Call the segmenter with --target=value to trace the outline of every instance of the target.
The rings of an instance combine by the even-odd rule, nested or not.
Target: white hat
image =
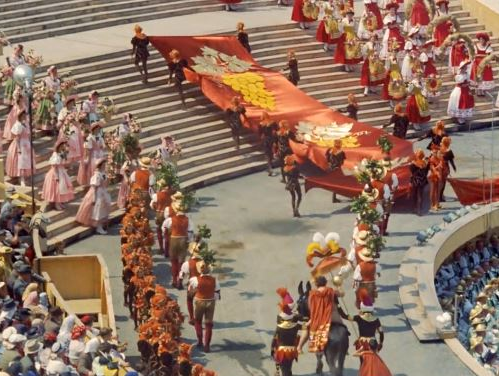
[[[369,232],[365,230],[360,230],[362,231],[358,231],[355,237],[355,243],[359,244],[360,245],[365,245],[367,242],[367,237],[369,236]]]
[[[411,51],[413,48],[413,43],[410,41],[406,41],[404,46],[404,50],[409,51]]]
[[[46,368],[46,374],[51,376],[54,375],[60,375],[68,372],[68,368],[62,361],[58,359],[53,359],[55,360],[49,360],[49,361]]]
[[[12,335],[17,333],[17,330],[13,327],[7,327],[7,328],[3,330],[2,335],[2,339],[7,342],[10,337]]]
[[[419,57],[419,61],[423,63],[427,63],[429,59],[427,54],[424,52],[422,52]]]
[[[372,312],[374,311],[374,307],[371,303],[371,305],[365,305],[364,302],[361,302],[360,305],[360,310],[363,312]]]
[[[27,340],[26,336],[20,334],[14,333],[16,334],[13,334],[9,337],[8,342],[12,344],[17,344],[25,342]]]

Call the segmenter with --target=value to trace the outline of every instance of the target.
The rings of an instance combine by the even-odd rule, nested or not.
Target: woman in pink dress
[[[67,162],[70,163],[79,162],[82,160],[84,152],[84,146],[83,135],[80,124],[77,118],[77,113],[68,113],[65,117],[59,130],[58,140],[66,140],[68,144],[68,149]]]
[[[18,114],[16,123],[12,127],[11,132],[13,136],[13,140],[8,149],[5,170],[7,175],[17,181],[20,177],[21,186],[25,186],[25,178],[31,176],[32,161],[33,163],[33,173],[36,169],[35,158],[34,152],[33,155],[34,161],[31,160],[30,131],[29,127],[25,124],[27,117],[26,111],[23,110]]]
[[[83,157],[80,163],[77,179],[78,184],[85,186],[89,184],[91,175],[95,168],[97,161],[105,157],[105,144],[103,139],[100,135],[101,124],[97,122],[92,124],[90,129],[91,133],[87,136],[83,146]]]
[[[25,99],[21,92],[19,88],[14,91],[13,98],[14,103],[6,119],[4,128],[3,133],[3,139],[10,141],[14,138],[11,132],[12,127],[17,120],[17,116],[19,112],[26,109],[26,104]]]
[[[95,169],[92,177],[90,180],[90,187],[83,199],[75,218],[77,222],[83,225],[95,228],[97,233],[102,234],[107,234],[107,231],[103,228],[107,223],[111,208],[111,198],[108,192],[108,179],[106,175],[106,159],[102,158],[95,162]]]
[[[42,193],[42,199],[55,206],[56,210],[64,210],[64,203],[68,202],[74,199],[74,192],[72,183],[65,167],[67,154],[68,144],[66,140],[59,140],[56,144],[52,155],[49,161],[51,167],[49,171],[45,176]]]
[[[130,190],[130,177],[133,171],[138,168],[138,164],[136,159],[131,159],[127,155],[127,159],[122,166],[120,170],[120,175],[122,176],[122,180],[120,184],[120,187],[117,200],[117,206],[121,209],[125,208],[127,203]]]

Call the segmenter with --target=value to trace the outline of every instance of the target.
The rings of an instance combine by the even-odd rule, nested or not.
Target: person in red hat
[[[431,150],[431,155],[428,162],[429,168],[429,174],[428,179],[430,183],[430,212],[438,212],[441,207],[440,202],[440,192],[442,180],[442,174],[444,166],[444,163],[440,153],[440,147],[437,145],[432,145]]]
[[[343,12],[345,15],[340,24],[340,30],[342,30],[342,34],[338,42],[334,57],[334,62],[337,64],[343,64],[346,72],[351,72],[354,70],[354,66],[362,61],[362,54],[360,42],[355,32],[354,8],[346,8]]]
[[[298,353],[297,344],[300,339],[299,332],[301,327],[297,322],[296,318],[289,305],[293,304],[293,300],[285,288],[280,288],[276,291],[281,297],[282,300],[279,304],[280,314],[279,312],[277,327],[274,334],[271,346],[271,355],[274,359],[277,368],[283,376],[292,376],[292,368],[293,362],[298,360]]]
[[[364,96],[367,96],[373,89],[376,86],[382,85],[385,81],[386,73],[385,64],[380,60],[379,56],[381,48],[381,45],[377,34],[373,32],[370,37],[370,40],[364,44],[363,48],[364,62],[362,66],[360,83],[364,88]]]
[[[292,21],[298,22],[301,29],[307,29],[311,26],[309,24],[316,20],[306,17],[303,12],[304,4],[309,1],[307,0],[295,0],[293,4],[293,8],[291,18]]]
[[[475,45],[475,57],[471,66],[470,82],[477,86],[477,96],[484,96],[486,92],[492,90],[495,86],[492,66],[484,60],[488,58],[493,52],[490,42],[490,36],[486,33],[482,32],[475,35],[478,41]]]
[[[392,2],[387,4],[385,8],[389,13],[384,16],[383,23],[386,28],[382,41],[382,48],[380,54],[381,59],[386,59],[390,53],[397,53],[403,49],[405,42],[405,38],[402,36],[400,28],[401,20],[397,13],[399,6],[397,2]]]
[[[64,204],[74,199],[74,192],[71,180],[65,168],[68,143],[64,140],[58,140],[54,148],[54,152],[49,160],[50,170],[45,176],[41,197],[46,201],[55,206],[56,210],[64,210]]]
[[[233,11],[237,8],[234,7],[234,4],[238,4],[242,2],[242,0],[220,0],[218,1],[224,4],[225,4],[225,10],[228,11]]]
[[[464,124],[472,118],[473,116],[475,104],[473,95],[470,89],[470,83],[469,76],[467,72],[470,62],[466,60],[459,65],[459,72],[455,77],[455,86],[450,95],[448,102],[447,114],[456,120],[458,124]]]

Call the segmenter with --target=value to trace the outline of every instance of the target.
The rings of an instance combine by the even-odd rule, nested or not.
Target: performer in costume
[[[379,54],[381,47],[380,43],[378,41],[378,36],[374,33],[372,33],[369,41],[363,47],[364,62],[361,71],[361,76],[360,83],[364,88],[364,96],[367,96],[371,92],[373,92],[373,87],[381,85],[384,83],[386,75],[386,70],[383,63],[379,58]]]
[[[361,350],[352,355],[360,357],[361,364],[359,372],[359,376],[392,376],[391,372],[383,361],[378,354],[379,343],[374,339],[369,340],[369,350]]]
[[[398,103],[394,108],[394,113],[390,119],[388,123],[383,125],[383,129],[389,126],[393,126],[393,136],[403,139],[407,138],[406,137],[407,131],[409,124],[409,120],[404,110],[403,109],[402,104]]]
[[[427,8],[424,0],[414,0],[411,7],[408,11],[408,26],[413,27],[418,26],[421,28],[420,32],[424,34],[427,26],[430,22],[430,9]]]
[[[291,296],[286,293],[279,306],[280,310],[278,323],[273,338],[271,346],[271,355],[276,363],[276,367],[282,376],[292,376],[292,368],[293,362],[298,360],[298,352],[297,345],[300,339],[299,333],[301,326],[296,321],[296,317],[289,308],[289,304],[287,298]]]
[[[284,174],[286,178],[286,184],[285,189],[290,192],[293,212],[293,217],[300,217],[299,208],[302,198],[302,194],[301,187],[299,181],[300,171],[299,173],[298,165],[296,159],[294,155],[287,155],[284,159]]]
[[[401,20],[397,14],[398,9],[399,7],[398,3],[392,3],[387,4],[385,9],[390,12],[384,17],[383,22],[386,28],[382,41],[382,47],[380,53],[380,59],[386,59],[391,52],[397,54],[404,46],[405,40],[401,33],[400,26]]]
[[[31,168],[33,167],[33,173],[36,173],[36,155],[33,155],[33,160],[31,159],[30,130],[26,124],[27,118],[27,114],[25,110],[23,110],[18,114],[16,123],[12,126],[11,133],[13,136],[13,140],[9,146],[7,153],[7,157],[5,167],[5,173],[11,178],[15,180],[20,179],[21,186],[25,186],[25,178],[31,176],[32,172]]]
[[[105,144],[103,139],[100,135],[101,124],[98,122],[94,122],[90,128],[91,134],[88,135],[84,143],[84,154],[79,167],[77,179],[78,184],[84,186],[88,185],[92,174],[95,169],[97,161],[105,157]]]
[[[202,261],[198,264],[199,276],[194,277],[189,280],[189,291],[194,292],[194,306],[195,328],[198,341],[197,347],[203,347],[204,343],[204,352],[209,353],[210,351],[210,345],[212,337],[213,321],[216,301],[220,299],[220,286],[217,280],[210,273],[210,266]],[[203,317],[204,319],[205,331],[204,342],[203,340]]]
[[[250,53],[251,53],[251,48],[249,43],[249,39],[248,35],[245,30],[245,26],[243,22],[238,22],[237,25],[237,37],[242,46]]]
[[[360,21],[357,35],[361,39],[368,39],[371,34],[375,34],[380,37],[383,29],[383,20],[378,4],[377,0],[364,0],[364,11]]]
[[[360,43],[355,32],[355,27],[354,12],[353,8],[348,8],[344,11],[345,15],[340,24],[340,29],[342,33],[338,43],[334,58],[334,63],[339,64],[343,64],[346,72],[351,72],[354,70],[354,66],[362,61],[362,53]]]
[[[46,201],[55,206],[55,210],[64,210],[64,204],[74,199],[73,185],[65,167],[68,144],[66,140],[59,140],[56,144],[52,155],[49,161],[51,167],[49,171],[45,176],[41,197]]]
[[[166,184],[165,180],[160,180],[156,182],[157,187],[157,191],[152,194],[151,198],[150,207],[155,211],[156,215],[156,228],[157,236],[159,247],[161,254],[166,255],[165,252],[166,249],[165,244],[163,237],[162,225],[165,219],[164,213],[165,209],[171,205],[172,201],[171,197],[174,192],[172,188]]]
[[[477,96],[484,96],[486,92],[490,91],[495,87],[492,66],[485,61],[484,60],[494,52],[490,44],[490,36],[486,33],[478,33],[476,36],[479,42],[475,44],[475,57],[471,66],[470,82],[477,86]]]
[[[410,180],[411,186],[411,194],[413,202],[413,208],[415,212],[420,217],[422,213],[423,195],[424,189],[428,181],[428,174],[429,166],[425,158],[423,150],[419,149],[414,152],[414,159],[410,165],[411,176]]]
[[[36,112],[34,115],[34,119],[38,129],[41,129],[45,134],[52,135],[53,129],[54,131],[55,120],[57,117],[55,110],[54,102],[55,98],[54,96],[54,92],[49,89],[46,86],[43,90],[43,96],[39,102]]]
[[[362,294],[366,293],[373,303],[377,297],[376,279],[379,277],[381,270],[378,263],[374,260],[372,252],[366,248],[362,248],[362,250],[357,253],[359,260],[353,274],[354,286],[356,293],[356,305],[359,309],[362,301]]]
[[[44,83],[48,90],[54,93],[54,97],[53,100],[57,116],[63,107],[63,104],[61,96],[61,80],[58,75],[57,67],[53,65],[47,69],[47,76],[44,80]]]
[[[298,68],[298,62],[294,51],[290,50],[289,52],[288,50],[288,60],[287,65],[284,69],[284,71],[289,71],[288,75],[287,76],[288,80],[296,86],[297,86],[300,79],[300,76]]]
[[[326,157],[329,171],[333,171],[341,167],[346,159],[346,155],[342,149],[342,143],[341,139],[335,139],[334,141],[333,148],[329,148],[326,152]],[[341,202],[337,198],[336,194],[334,191],[332,197],[332,202],[335,203]]]
[[[276,134],[278,127],[277,122],[273,121],[270,117],[268,113],[264,111],[261,116],[259,132],[263,149],[265,154],[267,158],[268,172],[268,176],[272,176],[272,164],[274,157],[274,153],[277,148],[277,138]]]
[[[354,342],[356,350],[361,351],[367,351],[371,349],[369,344],[372,339],[376,340],[376,334],[379,334],[379,344],[377,350],[378,352],[382,349],[384,341],[384,333],[379,319],[373,313],[374,309],[373,305],[374,301],[369,298],[369,296],[364,295],[359,305],[360,314],[353,316],[347,316],[348,320],[356,323],[358,328],[359,338]]]
[[[108,192],[108,179],[106,173],[106,159],[102,158],[95,162],[95,169],[92,177],[90,180],[90,187],[83,199],[75,218],[76,221],[81,224],[87,226],[94,227],[99,234],[107,234],[107,231],[103,228],[107,223],[111,208],[111,198]]]
[[[195,234],[193,241],[189,243],[188,251],[190,255],[190,258],[182,264],[180,269],[179,278],[180,283],[183,283],[184,277],[187,276],[189,280],[200,275],[197,268],[197,264],[202,260],[199,254],[203,241],[200,234]],[[195,291],[187,291],[187,306],[189,318],[189,325],[195,325],[194,314],[194,299]]]
[[[246,113],[246,108],[242,105],[239,96],[234,96],[231,101],[231,106],[225,111],[226,115],[227,122],[230,128],[232,133],[232,137],[236,144],[236,148],[239,149],[240,145],[240,131],[243,126],[243,122],[248,120]]]
[[[394,201],[395,194],[398,188],[399,182],[397,174],[391,171],[391,159],[389,153],[385,152],[381,163],[383,168],[378,175],[373,175],[371,182],[371,186],[377,189],[380,193],[383,192],[383,195],[380,201],[383,211],[382,222],[380,228],[381,236],[387,236],[388,234],[387,229],[389,218]]]
[[[183,105],[186,106],[182,83],[186,80],[184,69],[188,67],[187,60],[183,59],[180,54],[178,50],[173,49],[169,54],[170,60],[171,60],[168,64],[169,72],[169,76],[168,83],[171,84],[173,83],[178,92]]]
[[[445,188],[448,176],[450,175],[450,166],[455,172],[457,171],[454,159],[455,158],[453,152],[450,148],[451,142],[451,137],[443,137],[440,147],[440,153],[443,159],[442,178],[439,199],[440,202],[445,202],[444,193]]]
[[[82,112],[86,113],[87,115],[87,123],[89,124],[100,121],[99,120],[99,116],[97,113],[98,106],[99,100],[99,93],[95,90],[89,94],[88,99],[83,102],[82,105]]]
[[[279,128],[277,132],[277,154],[281,170],[281,175],[282,177],[281,182],[284,183],[286,182],[284,170],[285,165],[284,160],[286,156],[293,154],[289,142],[291,140],[295,140],[294,133],[290,130],[290,126],[288,120],[281,120],[279,123]]]
[[[425,134],[427,135],[422,136],[417,140],[420,141],[426,138],[430,138],[431,140],[427,147],[428,150],[431,150],[432,146],[435,145],[440,146],[441,142],[442,139],[447,136],[446,132],[445,131],[445,126],[444,121],[440,120],[435,123],[435,125]]]
[[[12,126],[16,123],[18,114],[22,111],[27,111],[27,106],[26,99],[23,95],[20,87],[17,87],[13,94],[13,104],[7,117],[5,123],[3,131],[3,139],[10,141],[14,138],[11,132]]]
[[[312,268],[311,273],[312,277],[323,276],[338,272],[348,266],[348,263],[346,256],[346,250],[339,245],[340,238],[339,234],[332,232],[328,233],[325,237],[320,233],[317,232],[313,235],[312,242],[308,244],[306,260],[308,266]],[[313,261],[314,257],[322,259],[314,266]]]
[[[459,73],[455,77],[456,86],[455,86],[450,95],[448,102],[447,114],[453,118],[455,118],[459,124],[464,124],[472,118],[473,116],[475,104],[473,95],[470,89],[470,85],[469,76],[467,72],[467,68],[470,63],[469,61],[463,61],[459,67]]]
[[[413,125],[415,130],[421,130],[423,125],[431,120],[431,114],[427,98],[423,95],[423,88],[420,79],[421,74],[422,73],[418,72],[415,79],[412,80],[408,87],[408,96],[407,101],[406,112],[408,119]]]
[[[138,190],[147,197],[153,190],[152,189],[156,182],[155,175],[151,172],[152,165],[151,164],[151,159],[148,157],[142,157],[139,161],[139,168],[132,172],[130,178],[131,190],[132,192]]]
[[[355,94],[351,93],[349,93],[347,97],[348,104],[347,104],[346,108],[338,110],[340,111],[338,112],[349,114],[347,115],[350,119],[357,120],[358,120],[357,115],[357,114],[359,107]]]
[[[390,104],[393,108],[395,106],[394,101],[400,101],[404,99],[406,95],[406,87],[403,80],[395,53],[391,53],[388,60],[389,68],[387,72],[381,95],[384,100],[390,100]]]
[[[232,11],[236,10],[234,4],[238,4],[242,2],[242,0],[220,0],[218,1],[224,4],[225,4],[225,10],[228,11]]]
[[[441,208],[440,201],[440,193],[442,181],[442,175],[444,166],[444,162],[440,154],[440,147],[436,145],[432,145],[432,149],[431,150],[432,154],[430,157],[428,162],[429,166],[429,175],[428,179],[430,183],[430,199],[431,205],[430,212],[436,212]]]
[[[341,36],[341,32],[339,26],[338,20],[334,16],[334,5],[328,2],[324,2],[322,10],[324,14],[322,18],[319,16],[321,19],[316,32],[316,40],[321,43],[323,43],[323,50],[328,51],[331,45],[335,45],[338,41]]]
[[[120,169],[121,180],[118,195],[117,202],[117,206],[122,209],[126,208],[129,198],[131,192],[131,188],[130,179],[132,172],[138,168],[138,161],[133,157],[126,152],[124,162]]]
[[[307,29],[310,27],[310,23],[314,21],[314,19],[308,18],[304,15],[303,10],[304,4],[310,1],[308,0],[295,0],[293,3],[293,8],[292,13],[291,20],[299,23],[299,27],[302,29]]]
[[[134,26],[134,30],[135,34],[131,41],[132,47],[131,57],[133,62],[143,78],[143,83],[148,83],[148,75],[147,60],[150,55],[148,51],[149,39],[147,35],[143,31],[142,27],[138,24]],[[139,63],[143,64],[141,69]]]
[[[77,97],[75,96],[69,96],[64,100],[64,105],[59,113],[57,117],[57,128],[60,130],[64,123],[67,117],[72,114],[75,115],[76,113],[76,101]]]
[[[455,30],[454,22],[456,22],[454,18],[449,15],[448,5],[450,1],[446,0],[437,0],[436,5],[437,7],[435,17],[433,21],[434,27],[432,36],[435,41],[435,46],[438,50],[438,54],[445,52],[447,55],[449,51],[441,51],[439,50],[442,45],[448,36],[452,34]]]
[[[181,289],[183,288],[178,279],[181,264],[183,263],[187,254],[188,244],[193,232],[193,227],[192,222],[185,212],[185,204],[182,202],[183,198],[173,200],[172,205],[173,213],[169,212],[169,217],[166,218],[163,225],[164,228],[168,229],[170,238],[169,249],[169,255],[171,263],[172,286]]]
[[[469,61],[470,57],[467,45],[464,39],[458,38],[457,40],[453,40],[451,46],[449,57],[449,70],[451,74],[458,74],[461,69],[461,63]]]

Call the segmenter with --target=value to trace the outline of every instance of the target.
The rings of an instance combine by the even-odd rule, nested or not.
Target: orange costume
[[[311,290],[308,301],[310,312],[309,341],[309,352],[323,352],[328,342],[328,337],[330,328],[332,315],[335,308],[335,292],[331,287],[326,287],[322,290]]]
[[[392,376],[391,372],[383,361],[376,352],[371,350],[367,350],[369,351],[364,351],[359,354],[361,358],[362,363],[359,372],[359,376]]]

